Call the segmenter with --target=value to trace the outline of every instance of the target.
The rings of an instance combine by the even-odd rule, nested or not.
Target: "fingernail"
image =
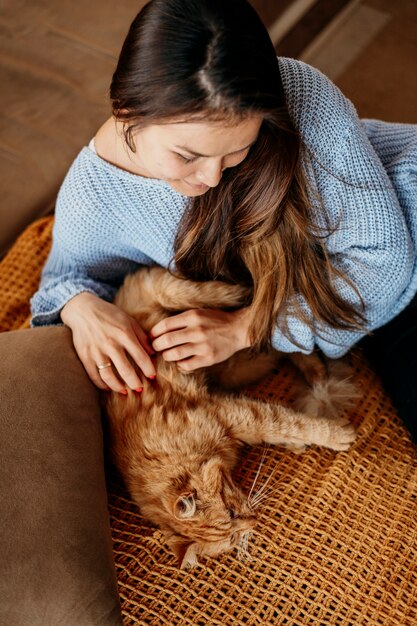
[[[148,376],[149,380],[153,380],[152,381],[156,379],[156,375],[150,375],[152,376]]]
[[[139,394],[143,392],[143,388],[138,388],[134,390],[135,392]]]
[[[124,389],[119,392],[119,393],[123,395],[128,395],[128,393],[127,389]]]

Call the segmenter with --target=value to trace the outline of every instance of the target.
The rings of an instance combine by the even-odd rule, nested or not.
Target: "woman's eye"
[[[183,162],[190,163],[196,160],[197,157],[186,157],[180,154],[181,153],[176,153],[179,158],[180,156],[180,158]]]

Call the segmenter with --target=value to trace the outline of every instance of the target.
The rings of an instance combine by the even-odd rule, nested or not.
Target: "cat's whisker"
[[[269,493],[265,496],[266,497],[261,499],[254,504],[252,509],[253,511],[254,512],[259,509],[259,508],[263,503],[263,502],[269,498],[272,494]]]
[[[251,501],[252,503],[256,501],[265,491],[267,487],[268,481],[262,486],[262,487],[253,497]],[[272,477],[272,474],[271,475]]]
[[[267,450],[270,448],[269,443],[267,447],[264,443],[264,448],[262,456],[253,482],[247,499],[249,503],[253,492],[253,491],[258,479],[260,471],[264,463],[266,456]]]
[[[252,557],[251,556],[248,550],[248,544],[250,537],[252,533],[249,531],[242,536],[240,541],[238,545],[238,558],[241,560],[248,560]]]
[[[251,507],[256,507],[264,500],[268,498],[279,490],[280,487],[278,483],[277,485],[273,486],[271,485],[267,490],[262,493],[257,495],[252,501],[251,505],[253,506]]]
[[[257,508],[258,508],[261,503],[272,495],[279,490],[279,485],[274,488],[272,487],[266,492],[265,492],[260,496],[262,497],[258,497],[255,503],[252,503],[252,509]]]
[[[262,493],[257,494],[257,496],[252,499],[251,504],[252,506],[257,504],[258,502],[262,500],[270,494],[272,490],[271,487],[262,492]]]
[[[279,489],[279,485],[270,485],[268,488],[261,493],[257,494],[257,495],[253,500],[254,503],[261,501],[267,497],[274,493]]]
[[[266,457],[266,452],[267,448],[264,444],[264,447],[263,454],[261,459],[254,479],[247,499],[250,501],[252,494],[256,484],[262,467]]]
[[[250,500],[248,499],[249,504],[251,507],[264,492],[269,482],[273,476],[274,474],[274,470],[273,468],[270,474],[264,483],[260,488]]]
[[[252,510],[254,511],[267,499],[271,496],[273,492],[269,492],[252,504]]]

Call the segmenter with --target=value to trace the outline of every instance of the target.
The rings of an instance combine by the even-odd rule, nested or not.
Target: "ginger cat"
[[[147,382],[141,397],[130,391],[127,397],[113,392],[106,394],[105,401],[113,459],[142,515],[162,529],[166,540],[183,568],[197,564],[199,556],[213,556],[237,547],[244,551],[256,520],[254,508],[248,498],[233,481],[231,473],[238,459],[239,451],[243,443],[254,445],[264,443],[284,445],[299,450],[312,443],[335,450],[347,450],[355,438],[355,430],[347,419],[333,416],[352,392],[351,384],[326,376],[325,367],[317,356],[307,357],[295,355],[294,360],[312,386],[311,391],[302,400],[313,414],[307,415],[280,405],[255,400],[224,389],[247,384],[271,371],[276,364],[278,355],[275,351],[255,356],[243,350],[224,363],[189,374],[182,373],[174,363],[165,362],[161,356],[156,356],[157,384]],[[233,308],[243,306],[247,294],[244,288],[216,281],[199,283],[176,278],[162,267],[143,268],[127,277],[116,298],[116,304],[137,320],[146,332],[161,319],[175,312],[195,308]]]

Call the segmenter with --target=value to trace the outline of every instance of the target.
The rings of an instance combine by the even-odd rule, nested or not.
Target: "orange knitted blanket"
[[[263,480],[272,474],[252,544],[250,560],[242,561],[234,553],[207,560],[196,570],[180,571],[156,530],[142,520],[135,506],[130,500],[117,475],[108,476],[109,502],[115,558],[125,625],[149,624],[170,626],[201,625],[349,625],[412,626],[417,624],[417,453],[374,374],[360,358],[355,358],[356,381],[364,395],[352,412],[352,418],[359,426],[359,437],[349,452],[337,453],[312,447],[299,457],[282,448],[268,449],[261,473]],[[29,299],[37,287],[41,268],[49,251],[53,217],[40,219],[26,230],[0,264],[0,329],[4,331],[25,327],[29,322]],[[249,392],[253,395],[290,404],[293,373],[288,366]],[[251,485],[263,454],[263,449],[253,448],[242,461],[236,475],[245,489]]]

